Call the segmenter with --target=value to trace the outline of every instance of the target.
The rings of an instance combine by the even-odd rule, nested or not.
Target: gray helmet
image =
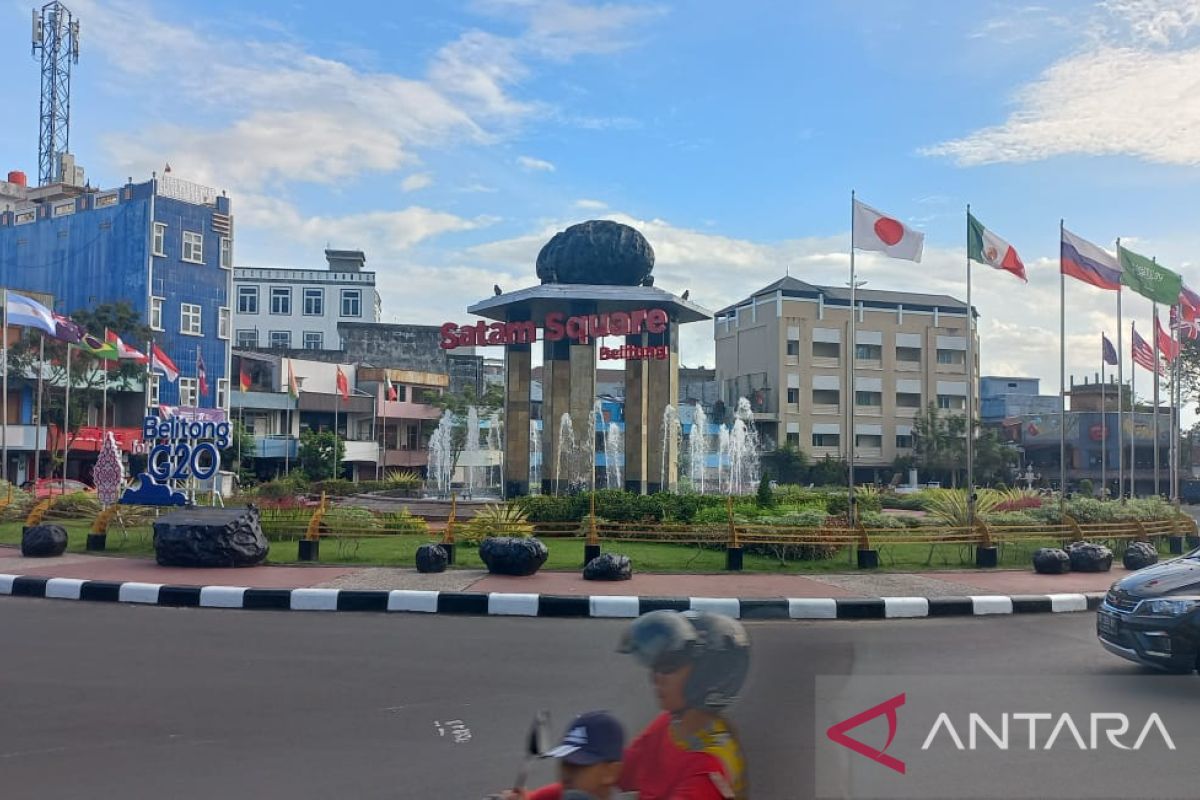
[[[673,667],[691,664],[692,670],[685,688],[685,700],[688,707],[715,710],[723,709],[734,702],[747,676],[749,665],[749,639],[742,625],[731,617],[705,612],[680,612],[663,610],[650,612],[636,619],[625,632],[618,648],[619,652],[633,654],[646,668]]]

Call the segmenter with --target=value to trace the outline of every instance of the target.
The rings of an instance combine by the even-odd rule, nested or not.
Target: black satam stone
[[[1109,548],[1103,545],[1080,541],[1069,544],[1066,548],[1070,561],[1071,570],[1077,572],[1106,572],[1110,570],[1113,562],[1113,553]]]
[[[1153,544],[1146,542],[1131,542],[1123,554],[1123,564],[1126,569],[1132,571],[1142,569],[1158,562],[1159,558],[1158,553]]]
[[[194,567],[230,567],[253,566],[264,562],[269,551],[269,543],[262,532],[259,511],[254,505],[241,508],[194,508],[166,514],[153,524],[153,538],[157,563],[163,566]]]
[[[1056,548],[1040,548],[1033,554],[1033,564],[1036,572],[1042,574],[1063,574],[1069,572],[1071,568],[1071,560],[1069,556],[1064,550]]]
[[[632,566],[630,558],[623,554],[603,554],[589,562],[584,568],[583,575],[585,580],[613,581],[630,580],[632,576]]]
[[[437,544],[425,544],[418,548],[415,559],[418,572],[423,573],[440,573],[446,570],[448,563],[448,554],[444,547]]]
[[[629,226],[606,220],[594,220],[571,226],[555,235],[541,250],[536,261],[537,276],[543,284],[579,284],[633,286],[653,284],[654,251],[641,233]]]
[[[505,537],[490,537],[484,539],[479,548],[479,556],[491,573],[496,574],[519,576],[527,576],[535,574],[548,558],[548,549],[541,541],[535,538]]]
[[[41,524],[24,528],[22,533],[21,550],[22,555],[26,557],[55,557],[60,556],[65,552],[68,542],[68,535],[66,530],[63,526],[55,524]]]

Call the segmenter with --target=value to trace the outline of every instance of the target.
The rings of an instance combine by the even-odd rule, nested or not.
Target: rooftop
[[[528,319],[541,320],[549,313],[556,311],[569,312],[572,303],[594,304],[598,313],[643,309],[652,307],[663,308],[680,324],[711,319],[713,315],[710,311],[683,298],[656,287],[576,284],[543,284],[507,293],[503,293],[476,303],[467,309],[468,313],[499,321]]]
[[[947,295],[885,290],[857,289],[856,300],[870,307],[893,307],[902,305],[906,308],[917,310],[931,310],[935,308],[942,312],[963,313],[967,303]],[[785,297],[815,298],[823,296],[826,302],[835,305],[850,305],[850,287],[835,287],[814,285],[786,275],[739,302],[717,311],[717,317],[731,315],[738,307],[748,304],[751,299],[781,293]]]

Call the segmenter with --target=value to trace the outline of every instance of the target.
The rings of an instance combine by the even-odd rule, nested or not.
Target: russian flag
[[[1097,246],[1063,229],[1062,231],[1060,265],[1061,273],[1102,289],[1115,291],[1121,288],[1121,270],[1116,258]]]

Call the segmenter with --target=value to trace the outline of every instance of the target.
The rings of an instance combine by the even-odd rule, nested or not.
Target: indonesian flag
[[[336,386],[337,392],[341,395],[343,402],[348,400],[349,392],[348,381],[340,366],[336,366]]]
[[[385,376],[385,400],[395,402],[398,398],[398,393],[396,387],[390,380],[390,376]]]
[[[1157,343],[1159,351],[1168,362],[1174,361],[1179,352],[1179,346],[1168,332],[1164,330],[1156,312],[1155,317],[1155,324]]]
[[[249,391],[251,384],[251,379],[245,368],[245,363],[243,361],[239,363],[239,385],[240,389],[243,393]]]
[[[1027,282],[1024,264],[1015,250],[1010,244],[986,228],[968,212],[968,257],[976,262],[985,264],[999,270],[1006,271]]]
[[[147,356],[140,351],[124,342],[118,334],[110,330],[106,330],[106,341],[116,347],[118,354],[118,358],[122,360],[131,360],[139,364],[146,364],[148,360]]]
[[[169,382],[174,383],[179,376],[179,369],[175,364],[162,350],[157,344],[152,344],[150,361],[152,370],[157,370],[162,371]]]
[[[853,206],[853,221],[854,229],[852,246],[858,249],[882,252],[889,257],[920,262],[923,249],[924,234],[913,230],[896,220],[856,200]]]

